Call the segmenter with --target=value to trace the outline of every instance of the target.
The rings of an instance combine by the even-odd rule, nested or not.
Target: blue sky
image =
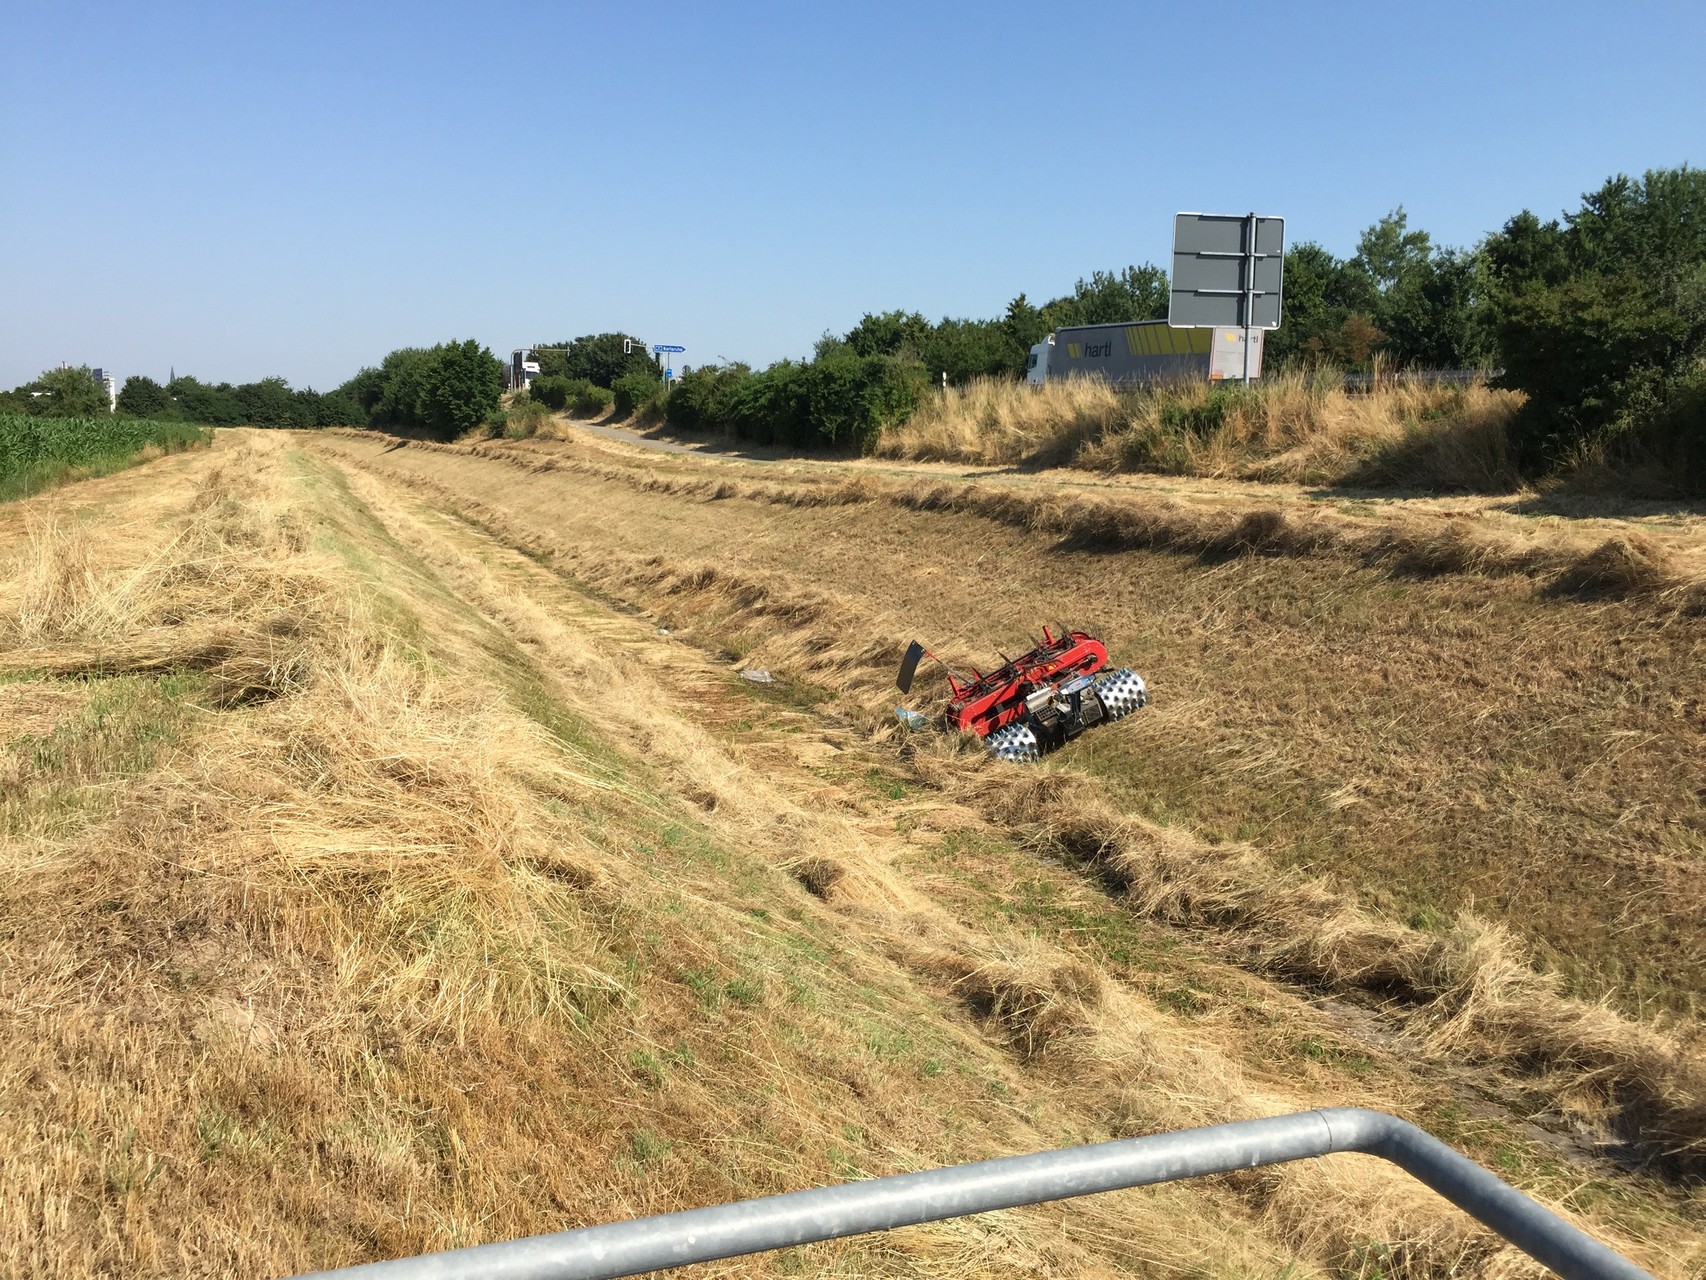
[[[1554,216],[1611,174],[1706,160],[1706,5],[1637,3],[1020,5],[86,4],[5,0],[0,30],[0,386],[14,386],[62,360],[164,378],[169,368],[233,382],[279,373],[298,386],[331,387],[394,347],[474,336],[501,354],[518,345],[616,328],[687,346],[686,363],[804,355],[824,330],[845,331],[868,309],[992,317],[1019,291],[1046,300],[1095,269],[1165,258],[1176,209],[1284,214],[1290,235],[1348,254],[1360,229],[1399,203],[1442,244],[1470,244],[1524,206]]]

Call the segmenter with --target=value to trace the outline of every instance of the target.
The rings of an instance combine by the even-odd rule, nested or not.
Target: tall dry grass
[[[1101,470],[1154,470],[1188,475],[1426,490],[1509,491],[1521,483],[1504,430],[1522,397],[1478,383],[1448,387],[1395,378],[1378,379],[1368,394],[1349,394],[1336,371],[1286,372],[1249,389],[1225,384],[1181,383],[1125,392],[1093,380],[1066,380],[1037,388],[1004,380],[980,380],[929,399],[906,425],[881,437],[879,456],[1001,465],[1069,465]]]

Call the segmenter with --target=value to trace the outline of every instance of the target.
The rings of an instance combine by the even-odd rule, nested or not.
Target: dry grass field
[[[880,438],[880,456],[986,464],[1067,465],[1093,470],[1146,470],[1186,475],[1421,490],[1503,492],[1515,487],[1517,472],[1504,430],[1523,397],[1476,382],[1465,386],[1432,386],[1395,380],[1377,383],[1371,393],[1348,394],[1337,371],[1283,373],[1250,392],[1202,383],[1166,385],[1142,392],[1118,392],[1100,380],[1067,380],[1036,388],[1002,379],[984,379],[929,399],[906,425]]]
[[[1153,492],[870,464],[776,466],[641,453],[588,441],[394,448],[358,434],[223,433],[217,446],[0,509],[0,1275],[273,1275],[1022,1150],[1330,1104],[1380,1106],[1420,1122],[1668,1279],[1706,1266],[1706,1079],[1701,1056],[1703,615],[1697,526],[1686,517],[1584,522]],[[946,1224],[702,1269],[695,1274],[1427,1277],[1540,1274],[1440,1200],[1374,1160],[1348,1157]],[[1153,707],[1023,774],[893,723],[892,666],[914,633],[955,661],[982,662],[1054,619],[1097,630],[1152,683]]]

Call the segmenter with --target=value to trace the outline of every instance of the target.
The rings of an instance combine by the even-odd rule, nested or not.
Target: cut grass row
[[[97,418],[0,414],[0,502],[36,493],[74,479],[108,474],[141,461],[205,444],[210,435],[205,429],[188,424],[113,417]]]

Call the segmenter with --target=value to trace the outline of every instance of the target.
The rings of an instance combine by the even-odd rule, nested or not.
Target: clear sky
[[[615,328],[688,347],[684,362],[799,356],[870,309],[994,317],[1018,291],[1044,301],[1095,269],[1166,258],[1176,209],[1284,214],[1289,234],[1349,254],[1361,228],[1399,204],[1441,244],[1470,244],[1525,206],[1552,217],[1614,173],[1706,161],[1706,5],[1583,2],[1438,4],[760,4],[89,4],[3,0],[0,24],[0,386],[11,387],[64,360],[164,378],[170,367],[214,381],[282,374],[296,386],[331,387],[395,347],[473,336],[496,350]]]

